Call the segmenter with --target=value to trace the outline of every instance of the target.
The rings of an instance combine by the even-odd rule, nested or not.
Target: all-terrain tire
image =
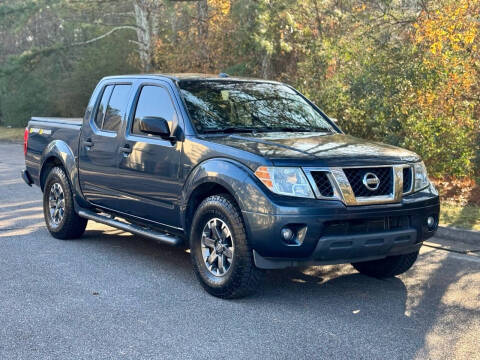
[[[241,213],[234,200],[229,194],[220,194],[208,197],[197,208],[193,219],[190,234],[190,249],[192,262],[194,271],[203,288],[212,295],[226,299],[243,297],[254,292],[258,286],[263,276],[264,272],[256,267],[254,263],[253,254],[247,238],[245,227]],[[234,246],[233,256],[229,264],[229,270],[222,276],[217,276],[208,269],[202,248],[202,237],[205,228],[212,219],[218,219],[226,225],[231,235],[230,239]]]
[[[68,179],[63,168],[58,166],[51,169],[47,177],[44,189],[43,198],[43,204],[44,216],[47,227],[52,236],[59,239],[74,239],[80,237],[84,233],[88,220],[80,217],[76,213],[74,209],[74,204],[72,190]],[[58,212],[53,214],[52,215],[51,204],[58,204]],[[62,199],[63,201],[63,211],[59,211],[62,209]],[[57,198],[55,194],[60,194]]]
[[[384,278],[393,277],[401,274],[407,271],[412,267],[416,260],[419,253],[418,251],[411,253],[402,255],[392,256],[388,257],[384,259],[369,261],[364,262],[352,263],[352,265],[356,270],[365,275],[378,278]]]

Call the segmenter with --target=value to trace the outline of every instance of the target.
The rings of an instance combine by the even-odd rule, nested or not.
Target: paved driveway
[[[175,358],[200,359],[320,359],[351,358],[382,359],[443,358],[480,359],[480,257],[465,255],[424,247],[415,267],[405,275],[389,280],[377,280],[360,275],[349,265],[317,267],[269,272],[260,291],[253,297],[232,301],[219,300],[206,294],[194,278],[187,252],[166,246],[91,222],[84,237],[73,242],[53,239],[44,226],[39,188],[28,188],[18,176],[24,162],[21,145],[0,143],[0,359],[77,359],[86,358],[119,359]]]

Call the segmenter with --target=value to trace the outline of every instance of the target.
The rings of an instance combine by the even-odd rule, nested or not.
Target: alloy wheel
[[[55,183],[50,187],[49,200],[49,210],[50,218],[53,224],[57,226],[60,224],[63,219],[65,211],[65,199],[64,192],[61,185],[59,183]]]
[[[202,232],[201,247],[204,263],[211,274],[218,277],[225,276],[231,268],[234,251],[234,244],[230,229],[224,221],[218,218],[212,218],[206,224]]]

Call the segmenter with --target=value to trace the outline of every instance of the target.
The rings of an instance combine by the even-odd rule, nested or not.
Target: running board
[[[178,237],[165,233],[163,233],[150,229],[143,228],[139,226],[133,224],[129,224],[101,215],[95,213],[87,210],[81,210],[77,213],[80,217],[84,218],[120,229],[134,234],[146,237],[165,244],[172,245],[177,245],[181,244],[182,240]]]

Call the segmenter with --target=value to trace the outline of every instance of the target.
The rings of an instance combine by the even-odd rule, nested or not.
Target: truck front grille
[[[413,167],[408,164],[400,164],[396,165],[359,167],[305,167],[303,169],[313,189],[317,199],[332,200],[337,200],[341,201],[348,206],[352,206],[376,204],[397,203],[402,200],[402,195],[410,193],[413,187],[414,175]]]
[[[344,168],[343,170],[356,197],[363,197],[390,195],[393,191],[393,171],[392,167],[373,167],[371,168]],[[370,190],[364,183],[364,178],[366,174],[372,174],[378,178],[379,182],[378,188],[375,190]]]

